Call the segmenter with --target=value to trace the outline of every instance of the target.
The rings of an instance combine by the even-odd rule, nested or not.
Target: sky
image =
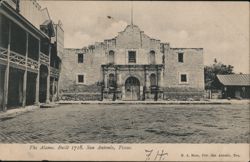
[[[171,47],[180,48],[204,48],[204,65],[211,65],[215,57],[219,62],[229,65],[233,65],[235,72],[250,73],[249,64],[249,2],[192,2],[142,1],[137,1],[133,2],[129,1],[52,1],[38,0],[39,4],[44,8],[47,7],[51,18],[56,22],[61,19],[63,25],[65,37],[64,43],[66,48],[81,48],[92,44],[96,42],[101,42],[105,39],[110,39],[116,36],[119,32],[124,30],[127,25],[131,23],[131,7],[133,4],[133,23],[138,26],[142,30],[149,36],[153,38],[159,39],[163,42],[169,42]],[[113,17],[109,20],[107,16]]]

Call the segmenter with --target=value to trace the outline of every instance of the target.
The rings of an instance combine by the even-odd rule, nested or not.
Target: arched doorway
[[[39,89],[39,101],[40,103],[44,103],[46,102],[47,88],[47,82],[48,70],[47,66],[43,65],[41,65],[40,68],[40,79],[39,84],[40,82]]]
[[[135,77],[129,77],[125,82],[125,99],[128,100],[139,100],[140,98],[140,84],[139,80]]]

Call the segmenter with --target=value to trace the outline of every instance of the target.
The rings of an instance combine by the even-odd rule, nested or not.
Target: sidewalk
[[[14,117],[21,114],[28,112],[33,111],[39,108],[39,106],[32,105],[30,106],[23,107],[7,110],[6,112],[0,111],[0,121],[6,120]]]
[[[62,104],[161,104],[165,105],[176,104],[230,104],[234,103],[234,102],[227,100],[209,100],[207,101],[60,101],[57,103]],[[241,102],[236,102],[239,103]]]

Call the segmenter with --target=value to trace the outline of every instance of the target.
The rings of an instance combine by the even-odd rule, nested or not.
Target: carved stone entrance
[[[139,100],[140,98],[140,84],[139,80],[135,77],[129,77],[125,82],[125,96],[124,100]]]

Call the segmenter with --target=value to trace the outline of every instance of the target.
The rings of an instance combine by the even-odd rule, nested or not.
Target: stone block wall
[[[116,58],[116,64],[129,64],[128,61],[128,51],[131,50],[135,50],[136,52],[136,64],[148,64],[149,62],[149,54],[151,50],[155,51],[155,56],[156,64],[160,64],[162,63],[162,59],[163,53],[161,53],[160,48],[160,40],[153,39],[148,36],[136,26],[132,27],[131,26],[127,26],[127,27],[124,31],[120,32],[116,38],[115,37],[116,43],[116,45],[111,48],[110,49],[114,50],[117,57]]]
[[[163,89],[163,100],[194,100],[198,101],[199,100],[203,100],[205,94],[204,90],[195,88],[185,87],[172,87],[168,88],[166,87],[161,89]]]
[[[91,52],[93,51],[86,52],[85,50],[79,49],[65,49],[62,58],[61,70],[60,83],[61,86],[60,89],[63,90],[73,86],[74,85],[81,85],[77,83],[77,75],[79,74],[84,75],[84,82],[82,85],[88,85],[97,84],[98,81],[102,81],[102,72],[101,65],[104,61],[105,57],[104,51],[96,52]],[[84,62],[82,63],[78,63],[78,53],[83,53],[84,55]]]
[[[65,49],[62,56],[61,73],[59,81],[59,93],[60,91],[59,98],[62,100],[74,100],[81,101],[88,100],[101,100],[102,96],[101,95],[101,85],[99,84],[102,80],[102,73],[101,64],[104,62],[105,54],[103,50],[98,47],[92,50],[91,49],[85,50],[87,49]],[[78,63],[78,53],[84,53],[84,63]],[[78,74],[84,75],[84,83],[77,83]],[[96,53],[92,52],[95,50],[99,52]]]
[[[164,87],[173,87],[182,89],[183,88],[192,88],[198,90],[204,90],[204,75],[203,54],[203,49],[199,48],[172,48],[167,52],[165,54],[165,63],[164,80],[164,84],[163,82]],[[180,74],[187,74],[188,82],[186,83],[181,83],[180,80]],[[178,62],[178,53],[181,52],[184,54],[184,62]]]
[[[108,57],[109,51],[113,50],[115,55],[114,64],[123,65],[127,65],[132,63],[128,63],[128,51],[132,50],[136,51],[136,65],[142,65],[149,64],[149,54],[151,50],[155,50],[155,56],[156,64],[163,64],[163,77],[160,78],[161,82],[162,93],[159,98],[167,100],[170,99],[181,99],[186,100],[189,98],[200,98],[203,96],[204,86],[204,76],[203,53],[203,49],[199,48],[170,48],[169,43],[161,43],[160,40],[153,39],[148,36],[136,26],[128,25],[124,31],[118,33],[118,36],[112,39],[108,39],[103,42],[97,43],[81,49],[65,49],[62,56],[61,75],[59,82],[60,82],[60,92],[65,94],[74,92],[83,95],[82,93],[101,93],[100,83],[105,79],[103,77],[102,64],[108,64]],[[135,69],[135,70],[128,69],[128,70],[122,72],[118,70],[118,85],[123,87],[127,76],[131,76],[135,75],[140,81],[140,86],[144,86],[144,70]],[[188,78],[188,83],[180,83],[180,74],[186,74]],[[77,74],[84,75],[84,83],[80,84],[77,83]],[[184,53],[184,62],[182,63],[178,62],[178,53],[180,52]],[[78,53],[84,53],[84,63],[78,63]],[[154,99],[154,94],[149,94],[145,97],[149,99]],[[113,94],[105,94],[107,97]]]

